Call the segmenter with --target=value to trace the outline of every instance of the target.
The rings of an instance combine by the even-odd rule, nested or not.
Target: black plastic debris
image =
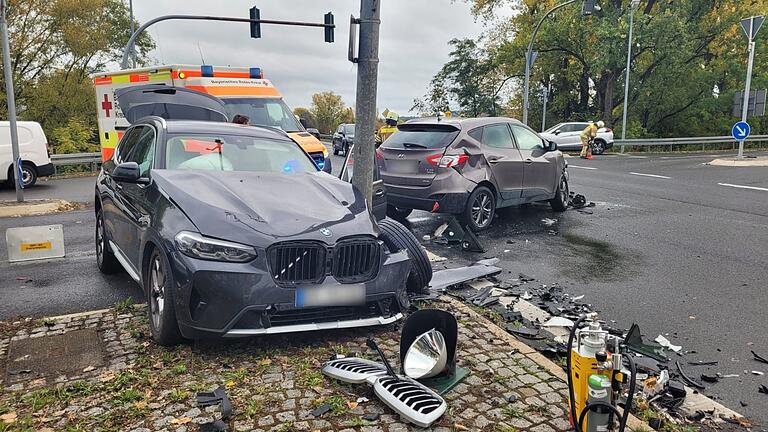
[[[715,383],[719,381],[719,377],[717,375],[705,374],[701,374],[700,378],[701,378],[702,381],[711,383]]]
[[[379,413],[369,413],[364,415],[360,418],[363,420],[372,422],[377,421],[380,415]]]
[[[717,365],[719,361],[703,361],[699,360],[697,361],[690,361],[689,360],[688,365],[695,366],[708,366]]]
[[[758,391],[759,393],[768,394],[768,386],[761,384],[758,389]]]
[[[625,342],[629,350],[639,354],[651,357],[661,362],[666,362],[668,359],[665,354],[663,347],[655,342],[649,343],[644,342],[642,338],[639,326],[637,324],[633,324],[625,337]]]
[[[232,406],[223,387],[219,387],[212,392],[198,392],[196,395],[196,402],[198,407],[202,408],[210,406],[219,405],[219,410],[221,414],[221,419],[215,420],[211,422],[200,425],[200,431],[209,432],[220,432],[230,430],[226,422],[232,415],[233,411]]]
[[[755,360],[759,361],[760,362],[768,364],[768,359],[758,354],[754,351],[752,349],[751,353],[753,354]]]
[[[510,394],[508,398],[507,397],[508,402],[513,403],[515,403],[518,399],[517,395],[513,394]]]
[[[461,242],[461,247],[463,251],[482,253],[486,252],[486,250],[481,244],[479,240],[475,234],[471,230],[467,229],[463,238]]]
[[[434,272],[429,287],[433,290],[440,290],[460,283],[499,273],[503,270],[489,263],[494,261],[490,261],[482,260],[470,266],[443,270]]]
[[[523,273],[520,273],[519,275],[519,279],[523,282],[528,282],[535,281],[536,279]]]
[[[704,419],[706,415],[706,413],[700,410],[697,410],[696,412],[689,415],[687,417],[688,420],[696,422],[700,421]]]
[[[535,328],[530,328],[513,324],[509,324],[506,328],[509,332],[527,339],[544,339],[545,337],[540,335],[540,330]]]
[[[675,399],[682,399],[686,397],[687,393],[684,384],[678,381],[674,380],[670,380],[668,384],[668,388],[667,390],[670,395]]]
[[[582,209],[586,207],[594,207],[596,203],[592,202],[587,202],[586,197],[581,194],[574,194],[569,201],[569,205],[573,208],[577,210]]]
[[[684,382],[692,387],[702,390],[706,389],[705,388],[704,386],[686,375],[681,366],[679,362],[680,361],[675,361],[675,364],[677,368],[680,375],[680,377]]]
[[[656,430],[660,430],[663,425],[663,421],[659,418],[650,418],[648,421],[649,426],[653,429]]]
[[[315,417],[319,417],[328,412],[332,410],[332,407],[328,404],[322,404],[311,411],[311,414]]]
[[[742,407],[747,407],[748,405],[748,403],[743,401],[741,401],[739,402]]]

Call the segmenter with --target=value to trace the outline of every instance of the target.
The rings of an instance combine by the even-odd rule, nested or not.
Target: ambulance
[[[314,136],[308,133],[283,100],[281,94],[265,77],[260,67],[222,67],[207,65],[167,65],[96,74],[92,76],[94,84],[97,104],[99,136],[103,161],[110,159],[123,133],[130,125],[123,114],[115,98],[115,90],[124,87],[151,84],[159,84],[199,91],[220,98],[224,103],[227,115],[231,120],[236,114],[248,116],[252,125],[270,126],[282,129],[312,157],[320,168],[327,172],[331,172],[331,165],[327,148]]]

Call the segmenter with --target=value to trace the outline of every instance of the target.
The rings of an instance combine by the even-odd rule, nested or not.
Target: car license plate
[[[296,288],[295,303],[296,307],[342,306],[356,305],[360,305],[365,303],[366,292],[364,284],[342,284],[342,285],[302,287]]]
[[[418,173],[418,160],[397,160],[389,159],[385,162],[387,167],[391,172],[403,174],[408,173]]]

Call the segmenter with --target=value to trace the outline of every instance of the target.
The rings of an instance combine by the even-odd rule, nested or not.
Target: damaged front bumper
[[[252,262],[242,264],[204,261],[173,252],[169,256],[173,273],[176,314],[181,333],[185,338],[222,337],[240,337],[257,335],[371,326],[389,324],[402,318],[402,311],[407,305],[405,282],[410,269],[410,262],[406,251],[381,254],[379,270],[376,277],[366,282],[347,284],[340,283],[331,275],[326,276],[322,283],[301,286],[304,290],[322,289],[341,293],[350,288],[362,290],[365,296],[354,304],[342,301],[335,305],[330,302],[326,306],[300,307],[296,288],[279,286],[273,281],[263,253]]]

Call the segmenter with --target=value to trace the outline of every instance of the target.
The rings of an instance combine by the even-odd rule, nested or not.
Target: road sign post
[[[748,112],[751,78],[752,73],[755,47],[754,37],[765,20],[765,16],[752,16],[752,17],[741,20],[741,24],[748,38],[749,55],[748,60],[746,81],[745,82],[744,99],[742,107],[742,120],[740,123],[746,124]],[[744,142],[742,138],[739,142],[738,158],[743,158]],[[734,127],[735,130],[739,124],[738,122]],[[733,137],[737,137],[735,133]]]
[[[22,179],[20,165],[21,161],[20,157],[14,93],[13,77],[7,26],[6,15],[8,5],[5,0],[0,0],[0,39],[2,39],[3,62],[8,116],[10,131],[13,162],[14,181],[16,193],[16,198],[18,202],[24,202]]]

